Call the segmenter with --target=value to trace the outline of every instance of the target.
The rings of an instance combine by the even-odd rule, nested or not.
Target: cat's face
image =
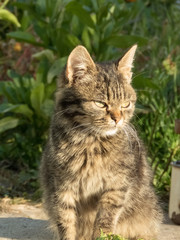
[[[131,68],[132,60],[134,55],[130,52],[130,57],[126,56],[129,52],[118,62],[114,63],[100,64],[95,64],[87,52],[83,47],[79,46],[70,54],[66,70],[66,78],[68,78],[68,83],[64,89],[60,99],[61,112],[64,112],[63,117],[67,118],[66,124],[71,123],[73,129],[80,129],[85,132],[103,136],[115,135],[119,130],[124,128],[133,115],[135,106],[136,96],[135,92],[130,84],[131,78]],[[127,67],[123,64],[121,67],[123,61],[127,62]],[[131,50],[130,50],[135,52],[135,49]],[[83,54],[83,60],[81,57]]]

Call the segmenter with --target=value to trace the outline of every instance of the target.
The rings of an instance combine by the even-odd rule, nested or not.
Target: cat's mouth
[[[108,128],[104,129],[102,133],[103,133],[104,136],[112,136],[118,133],[118,132],[122,126],[124,121],[122,117],[118,123],[112,122],[110,123]]]

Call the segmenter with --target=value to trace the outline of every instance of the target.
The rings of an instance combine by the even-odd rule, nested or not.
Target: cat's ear
[[[133,65],[134,57],[137,47],[137,45],[135,45],[131,47],[124,55],[119,61],[118,64],[118,70],[120,74],[121,74],[124,80],[125,80],[129,83],[131,82],[132,74],[132,70],[131,72]]]
[[[76,78],[82,78],[86,72],[90,69],[92,70],[96,68],[94,63],[90,55],[84,46],[77,46],[70,54],[68,58],[66,69],[66,76],[70,84],[71,85]]]

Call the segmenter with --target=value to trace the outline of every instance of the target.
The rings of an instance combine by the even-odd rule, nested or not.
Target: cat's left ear
[[[123,79],[129,83],[131,82],[132,74],[132,70],[131,72],[133,65],[134,57],[137,47],[137,45],[135,45],[131,47],[119,61],[118,64],[118,70],[121,75],[122,75]]]
[[[68,58],[66,69],[66,76],[69,81],[69,84],[72,85],[77,79],[86,80],[84,77],[88,71],[92,71],[96,69],[95,64],[90,55],[86,49],[86,48],[80,45],[79,45],[71,52]]]

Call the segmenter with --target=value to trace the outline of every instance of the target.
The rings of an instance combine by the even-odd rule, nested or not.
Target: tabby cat
[[[100,236],[100,228],[105,233],[115,233],[132,240],[140,238],[146,240],[157,239],[158,228],[161,221],[161,212],[157,204],[157,200],[151,185],[151,171],[147,163],[143,146],[130,122],[135,108],[136,94],[131,85],[132,69],[133,60],[137,46],[133,45],[120,60],[108,63],[95,63],[84,46],[77,46],[70,54],[64,71],[59,79],[56,94],[54,114],[51,123],[49,139],[44,151],[41,164],[41,179],[44,192],[44,204],[50,219],[57,231],[59,240],[94,240]]]

